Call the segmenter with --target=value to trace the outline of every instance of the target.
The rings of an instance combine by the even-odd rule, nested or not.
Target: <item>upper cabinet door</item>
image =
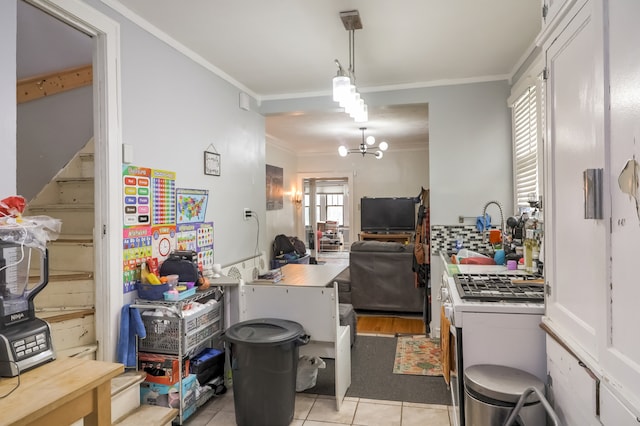
[[[561,23],[565,21],[565,17],[584,4],[588,0],[541,0],[541,31],[536,41],[536,45],[544,45],[551,34]]]
[[[584,172],[588,169],[604,169],[606,154],[604,120],[604,100],[603,27],[602,4],[600,0],[592,0],[575,9],[572,16],[567,15],[545,48],[547,72],[546,89],[545,190],[547,197],[545,209],[545,276],[550,292],[547,298],[545,322],[577,353],[586,361],[597,362],[599,350],[599,338],[605,325],[608,275],[607,256],[609,214],[605,208],[603,219],[585,219],[585,190]]]
[[[637,279],[640,248],[640,194],[638,190],[640,151],[640,57],[631,40],[640,40],[640,27],[637,22],[640,12],[640,3],[636,0],[616,0],[609,2],[609,45],[611,113],[611,197],[612,204],[611,293],[607,300],[610,305],[610,322],[606,337],[607,347],[602,360],[604,368],[609,372],[611,387],[631,406],[637,407],[635,411],[640,411],[640,340],[629,336],[637,336],[640,323],[640,286]]]

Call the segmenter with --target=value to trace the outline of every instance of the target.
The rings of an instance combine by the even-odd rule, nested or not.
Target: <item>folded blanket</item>
[[[476,223],[476,227],[480,233],[491,228],[491,218],[489,214],[485,214],[484,220],[482,216],[477,216]]]
[[[146,331],[143,324],[140,313],[137,308],[132,308],[129,304],[125,304],[122,308],[121,312],[120,327],[120,331],[117,346],[117,361],[121,363],[126,367],[133,367],[137,366],[136,351],[136,336],[142,338],[146,338]]]

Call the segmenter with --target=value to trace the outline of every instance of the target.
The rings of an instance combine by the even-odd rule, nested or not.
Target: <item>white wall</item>
[[[0,150],[2,154],[2,172],[0,182],[0,199],[7,197],[16,193],[16,135],[16,62],[9,60],[3,60],[0,69]],[[0,6],[0,58],[16,58],[16,33],[17,23],[16,19],[17,9],[15,1],[1,1]]]
[[[242,209],[247,207],[256,212],[261,220],[265,215],[265,167],[264,118],[256,112],[239,109],[239,90],[97,0],[85,1],[121,24],[121,90],[123,143],[132,145],[134,150],[134,165],[177,172],[176,187],[206,189],[210,191],[206,220],[214,222],[214,254],[216,263],[229,264],[254,254],[257,228],[253,222],[243,220]],[[203,152],[210,149],[211,144],[221,155],[221,177],[203,174]],[[259,251],[268,246],[262,229],[259,236]]]
[[[360,198],[365,197],[411,197],[418,196],[422,187],[428,187],[429,183],[428,168],[429,154],[427,150],[393,151],[392,147],[380,161],[370,156],[363,157],[354,153],[344,158],[339,156],[337,152],[323,155],[303,156],[298,157],[298,172],[305,175],[323,177],[328,175],[349,177],[352,181],[353,194],[349,194],[352,202],[350,217],[350,241],[357,241],[360,230]]]
[[[405,158],[392,162],[385,156],[379,169],[371,165],[356,172],[371,178],[353,186],[356,197],[374,189],[376,185],[366,186],[375,181],[379,188],[388,183],[387,189],[399,192],[403,190],[410,193],[402,195],[417,195],[421,184],[430,189],[431,225],[457,224],[458,216],[480,216],[484,205],[490,200],[498,200],[506,210],[505,216],[512,215],[512,181],[511,116],[507,104],[509,85],[507,81],[477,83],[406,90],[366,93],[369,106],[397,105],[419,103],[429,103],[429,148],[423,167],[415,166],[416,170],[425,170],[425,177],[412,182],[402,174],[415,165],[410,159]],[[261,104],[261,112],[274,113],[298,110],[329,109],[333,107],[330,97],[268,101]],[[442,268],[437,255],[433,255],[431,264],[432,306],[432,329],[436,332],[439,328],[439,303],[437,299]],[[311,161],[299,160],[299,170],[318,171],[324,162],[323,170],[354,170],[354,164],[342,164],[331,154],[325,158],[318,156]],[[499,213],[491,207],[487,212],[496,218]],[[359,222],[359,215],[357,211],[353,218]],[[396,166],[399,164],[407,165],[406,168]],[[347,156],[347,162],[355,161]]]
[[[283,170],[283,186],[284,196],[282,209],[266,211],[266,219],[265,224],[266,230],[267,254],[270,260],[273,257],[270,245],[273,241],[275,236],[279,234],[290,236],[304,237],[296,232],[299,215],[302,210],[295,207],[291,199],[291,193],[297,191],[303,192],[303,190],[296,181],[297,163],[296,155],[273,144],[267,139],[266,150],[266,164],[282,168]],[[266,188],[262,188],[264,189],[266,198]]]

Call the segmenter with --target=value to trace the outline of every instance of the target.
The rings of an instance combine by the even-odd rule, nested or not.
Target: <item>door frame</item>
[[[93,78],[95,161],[95,210],[93,235],[95,263],[95,314],[96,336],[98,343],[96,359],[106,361],[115,361],[118,334],[119,314],[123,302],[122,281],[122,254],[121,245],[123,222],[121,211],[121,143],[122,139],[120,93],[120,27],[119,23],[79,0],[24,0],[27,2],[75,28],[91,36],[94,42],[93,55]]]

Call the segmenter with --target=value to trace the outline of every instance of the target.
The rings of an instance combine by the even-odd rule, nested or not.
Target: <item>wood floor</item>
[[[425,326],[422,318],[412,318],[397,316],[390,316],[368,315],[358,314],[357,323],[357,333],[362,334],[388,334],[392,335],[399,334],[425,334]]]

